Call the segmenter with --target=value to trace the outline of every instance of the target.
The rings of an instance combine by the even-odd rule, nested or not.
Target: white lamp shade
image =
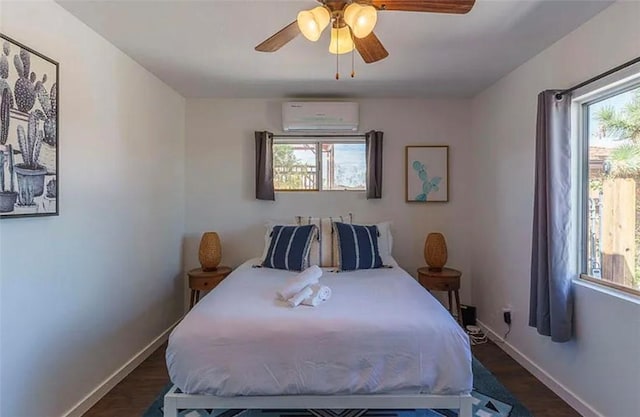
[[[352,3],[348,5],[344,11],[344,21],[348,24],[352,31],[354,36],[358,38],[363,38],[369,35],[373,30],[377,21],[377,11],[373,6],[369,5],[364,6],[357,3]]]
[[[329,48],[329,52],[333,54],[343,54],[351,52],[354,48],[354,45],[349,28],[350,27],[345,26],[339,29],[335,28],[331,28],[331,39]]]
[[[314,42],[319,39],[323,31],[330,22],[330,15],[328,10],[324,6],[319,6],[311,10],[299,12],[297,19],[298,26],[302,34],[309,40]]]

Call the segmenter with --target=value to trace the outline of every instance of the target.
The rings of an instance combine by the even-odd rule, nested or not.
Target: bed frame
[[[178,417],[178,409],[448,409],[459,410],[459,417],[472,417],[472,410],[473,398],[470,394],[454,395],[429,395],[419,394],[397,395],[388,394],[372,395],[294,395],[272,396],[239,396],[223,397],[208,395],[194,395],[175,392],[177,388],[174,384],[164,397],[164,417]]]

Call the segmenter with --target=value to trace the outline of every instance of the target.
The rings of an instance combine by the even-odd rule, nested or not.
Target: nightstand
[[[232,272],[232,268],[225,266],[218,266],[215,270],[209,271],[203,271],[202,268],[193,269],[188,272],[189,284],[189,288],[191,289],[190,304],[190,309],[199,301],[200,295],[200,291],[209,291],[213,289]]]
[[[443,268],[439,271],[435,271],[427,267],[422,267],[418,269],[418,279],[420,284],[426,289],[430,291],[446,291],[448,294],[448,302],[450,314],[453,314],[452,298],[452,293],[454,293],[457,307],[457,315],[459,323],[462,323],[461,309],[459,295],[461,272],[451,268]]]

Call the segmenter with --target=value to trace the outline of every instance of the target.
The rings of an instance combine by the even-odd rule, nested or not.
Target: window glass
[[[604,96],[595,101],[583,104],[583,139],[588,145],[586,154],[587,162],[585,169],[587,182],[584,186],[585,201],[586,261],[586,275],[623,287],[640,290],[640,85],[635,87],[616,94]]]
[[[300,143],[276,143],[273,148],[274,152],[274,186],[276,190],[318,190],[317,171],[316,144]]]
[[[366,170],[365,147],[365,143],[324,143],[322,146],[322,184],[324,190],[364,190],[366,186]]]
[[[326,191],[337,190],[354,191],[366,190],[366,149],[364,140],[350,140],[342,142],[338,140],[323,140],[320,136],[317,141],[312,139],[279,141],[274,143],[274,185],[276,191]]]

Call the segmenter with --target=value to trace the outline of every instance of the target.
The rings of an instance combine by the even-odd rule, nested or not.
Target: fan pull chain
[[[339,80],[339,36],[336,35],[336,74],[335,76],[336,80]]]
[[[355,76],[355,63],[354,54],[354,50],[352,50],[352,65],[351,78],[354,78]]]
[[[355,76],[355,48],[355,44],[353,41],[353,34],[350,29],[351,39],[352,37],[352,43],[354,43],[354,47],[351,52],[352,52],[351,56],[352,60],[351,60],[352,65],[351,78],[354,78]]]

